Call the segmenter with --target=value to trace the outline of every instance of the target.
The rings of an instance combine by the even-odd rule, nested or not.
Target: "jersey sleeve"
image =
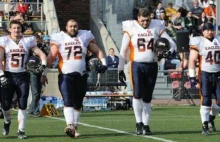
[[[159,36],[163,35],[162,34],[165,30],[165,25],[163,21],[161,20],[152,20],[149,27],[151,28],[155,28],[156,30],[156,34]]]
[[[0,37],[0,46],[1,48],[5,48],[6,37]]]
[[[90,32],[92,31],[87,31],[86,33],[86,37],[88,38],[86,38],[88,42],[87,45],[88,43],[87,47],[92,41],[93,43],[95,39],[94,35]]]
[[[51,35],[50,40],[50,46],[56,45],[57,47],[59,44],[59,34],[57,33],[55,33]]]
[[[38,46],[37,45],[36,38],[33,36],[29,38],[30,46],[30,48]]]
[[[192,49],[198,51],[199,51],[199,45],[201,41],[200,37],[193,37],[191,38],[190,39],[190,43],[189,41],[190,49]]]

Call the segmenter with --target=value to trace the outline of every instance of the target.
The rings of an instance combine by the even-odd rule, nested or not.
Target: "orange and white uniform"
[[[87,48],[90,43],[94,40],[94,36],[93,35],[90,31],[84,30],[79,30],[76,37],[70,37],[69,35],[64,32],[56,33],[52,35],[50,40],[51,44],[51,46],[55,44],[57,48],[58,56],[59,57],[58,70],[64,74],[66,74],[74,72],[78,72],[82,75],[85,73],[86,69],[86,63],[85,59],[87,52]]]
[[[194,37],[190,39],[190,48],[195,50],[198,51],[199,55],[199,63],[201,71],[203,71],[211,73],[219,72],[220,70],[220,36],[215,36],[215,39],[214,37],[213,41],[208,40],[208,39],[201,36],[197,37]]]
[[[5,49],[5,71],[13,72],[14,73],[25,72],[26,70],[26,62],[29,56],[30,49],[37,46],[36,40],[34,36],[28,37],[24,37],[20,40],[18,44],[14,42],[10,36],[2,36],[4,37],[0,37],[0,47]]]
[[[175,50],[176,46],[172,39],[168,36],[166,32],[164,32],[165,26],[162,22],[161,20],[151,20],[151,22],[149,26],[145,29],[141,26],[140,26],[138,22],[134,20],[128,20],[130,21],[126,21],[122,22],[122,28],[124,33],[125,33],[123,37],[122,44],[120,52],[121,58],[119,65],[119,68],[123,69],[124,65],[123,61],[125,60],[127,55],[126,54],[129,49],[130,53],[129,57],[130,61],[140,62],[147,63],[157,62],[157,57],[154,52],[154,49],[153,51],[155,41],[161,36],[166,38],[170,41],[171,45],[171,50],[170,48],[171,53]]]

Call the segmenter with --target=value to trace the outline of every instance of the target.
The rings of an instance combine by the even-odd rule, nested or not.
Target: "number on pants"
[[[17,54],[12,54],[11,57],[11,67],[18,68],[18,67],[22,68],[24,63],[24,55],[26,54],[22,53],[24,54],[15,53]]]
[[[71,47],[73,46],[71,46],[65,47],[65,50],[68,50],[67,59],[68,61],[70,58],[70,56],[73,49],[74,55],[74,60],[78,60],[82,59],[82,54],[81,56],[82,52],[82,47],[80,46],[75,46]]]
[[[137,43],[139,53],[140,52],[145,52],[146,49],[145,42],[146,41],[145,38],[138,38]],[[151,38],[148,43],[147,46],[147,50],[151,50],[149,49],[153,50],[154,38]]]
[[[212,51],[209,51],[206,57],[205,61],[211,64],[214,64],[212,63],[216,64],[220,64],[220,51],[214,51],[214,55],[213,57]]]

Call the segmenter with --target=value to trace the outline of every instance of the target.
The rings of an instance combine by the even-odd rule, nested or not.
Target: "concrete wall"
[[[122,34],[123,34],[121,25],[122,21],[131,19],[132,17],[133,0],[126,0],[126,3],[125,0],[100,0],[98,6],[99,4],[99,16],[100,18],[103,22],[112,38],[116,45],[119,51],[121,46]]]

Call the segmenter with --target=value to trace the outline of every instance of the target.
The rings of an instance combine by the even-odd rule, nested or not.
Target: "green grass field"
[[[71,141],[80,142],[147,142],[160,142],[158,141],[167,142],[216,142],[220,141],[220,123],[218,123],[220,118],[218,115],[216,118],[216,122],[217,132],[211,132],[209,136],[201,136],[201,124],[199,112],[199,107],[187,106],[175,106],[157,107],[155,106],[152,112],[151,123],[150,127],[154,135],[150,136],[137,136],[134,134],[135,128],[135,122],[134,115],[132,110],[119,111],[97,112],[83,112],[80,121],[79,129],[79,133],[81,133],[81,137],[72,139],[65,135],[63,131],[65,124],[64,118],[62,112],[60,112],[58,117],[43,117],[35,118],[37,117],[28,116],[26,131],[28,138],[27,140],[20,140],[16,137],[17,125],[17,112],[13,111],[12,119],[12,123],[9,136],[0,135],[0,142],[12,142],[16,141],[37,142],[59,142],[63,141],[67,142]],[[0,127],[4,126],[2,118],[0,121]]]

